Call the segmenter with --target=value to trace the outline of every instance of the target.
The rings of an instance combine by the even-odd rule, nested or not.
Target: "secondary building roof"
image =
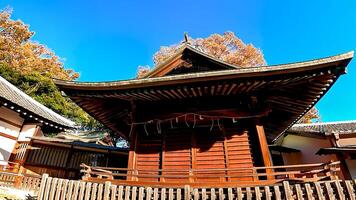
[[[0,100],[1,106],[6,106],[20,113],[25,118],[31,118],[35,121],[37,121],[47,126],[60,129],[74,127],[75,123],[68,119],[56,113],[50,109],[35,100],[26,94],[6,80],[0,76]]]
[[[355,119],[350,121],[345,121],[329,122],[325,122],[306,124],[296,124],[291,127],[288,131],[288,132],[293,133],[307,133],[325,135],[330,135],[335,133],[342,134],[347,134],[356,133],[356,123]]]
[[[177,113],[183,110],[187,112],[186,107],[195,108],[201,106],[201,99],[208,99],[215,98],[213,102],[221,107],[236,106],[236,99],[242,97],[256,97],[257,101],[268,107],[270,111],[264,121],[267,137],[271,141],[290,127],[312,107],[328,90],[341,74],[346,73],[346,67],[353,56],[353,52],[315,60],[278,65],[246,68],[240,68],[212,58],[187,44],[179,51],[146,77],[148,78],[108,82],[78,82],[55,80],[58,87],[83,109],[108,127],[125,137],[129,136],[131,119],[130,114],[134,103],[138,113],[144,115],[141,120],[150,120],[145,118],[153,113],[170,109],[176,109]]]

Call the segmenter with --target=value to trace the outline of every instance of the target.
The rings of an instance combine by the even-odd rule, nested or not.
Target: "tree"
[[[55,85],[52,79],[54,78],[68,80],[74,80],[79,77],[79,74],[69,69],[65,69],[63,64],[58,56],[44,45],[30,40],[35,33],[29,30],[29,26],[18,20],[16,21],[11,19],[11,9],[0,11],[0,75],[29,95],[47,107],[75,121],[77,124],[87,128],[100,127],[98,123],[68,98],[61,95],[61,93]]]
[[[70,69],[69,70],[65,69],[63,64],[55,53],[42,44],[34,42],[30,40],[34,33],[29,30],[29,26],[24,24],[21,20],[16,21],[11,19],[11,9],[0,11],[0,63],[10,66],[21,73],[26,74],[34,71],[39,73],[42,75],[46,74],[48,77],[69,80],[73,80],[79,77],[79,74]]]
[[[261,50],[255,47],[251,44],[246,44],[240,39],[232,32],[229,31],[222,34],[213,34],[206,38],[199,38],[195,39],[186,37],[190,45],[203,52],[209,55],[233,65],[238,66],[242,68],[262,66],[266,65],[266,60],[265,62],[264,56]],[[179,50],[183,42],[169,46],[163,46],[154,54],[153,59],[155,66],[153,68],[161,63],[171,56]],[[320,118],[317,110],[314,106],[310,111],[306,113],[304,117],[299,120],[299,123],[312,123],[313,120],[320,120]],[[137,77],[140,78],[150,71],[149,66],[139,66],[138,69]]]

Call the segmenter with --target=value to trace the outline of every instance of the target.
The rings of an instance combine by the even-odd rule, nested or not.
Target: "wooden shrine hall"
[[[182,45],[174,55],[148,73],[145,78],[112,82],[75,82],[56,80],[57,86],[76,103],[93,117],[121,136],[130,141],[128,168],[119,170],[107,168],[98,168],[84,169],[87,178],[105,177],[103,170],[113,171],[109,177],[117,179],[127,179],[121,182],[132,183],[149,184],[154,182],[158,184],[215,184],[242,183],[249,184],[264,181],[274,182],[287,178],[299,181],[306,180],[320,180],[337,177],[338,167],[333,163],[286,166],[274,166],[267,146],[280,136],[320,100],[340,76],[346,72],[346,68],[353,56],[353,52],[315,60],[281,65],[243,68],[220,61],[198,50],[186,43]]]

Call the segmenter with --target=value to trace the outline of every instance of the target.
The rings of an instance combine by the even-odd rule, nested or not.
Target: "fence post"
[[[14,183],[14,187],[17,188],[21,188],[23,179],[23,175],[19,175],[15,177]]]
[[[184,200],[190,200],[191,199],[190,186],[189,185],[185,185],[184,188]]]
[[[106,181],[105,183],[104,190],[104,200],[109,200],[110,199],[110,195],[111,183],[110,181]]]
[[[44,195],[44,191],[46,184],[47,179],[49,175],[47,174],[43,174],[41,180],[41,184],[40,184],[38,200],[43,200]]]

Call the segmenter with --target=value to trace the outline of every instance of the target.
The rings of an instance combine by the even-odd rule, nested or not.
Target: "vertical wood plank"
[[[79,195],[78,199],[83,200],[84,199],[84,195],[86,184],[85,182],[80,182],[80,186],[78,187],[80,187],[79,191]]]
[[[123,200],[124,187],[123,186],[119,186],[118,191],[118,195],[117,199],[119,200]]]
[[[91,194],[91,198],[89,199],[93,200],[96,200],[97,194],[98,184],[97,183],[93,183]]]
[[[335,199],[334,191],[333,190],[330,184],[330,182],[325,182],[324,185],[325,183],[326,190],[328,194],[328,198],[331,199]]]
[[[267,200],[271,200],[272,194],[270,190],[269,186],[264,186],[265,194],[265,199]]]
[[[348,195],[348,196],[350,199],[351,200],[355,200],[355,196],[354,191],[352,184],[350,180],[346,180],[345,183]]]
[[[49,199],[49,195],[51,188],[52,181],[52,177],[48,177],[47,180],[45,189],[44,194],[44,200],[48,200]]]
[[[242,200],[243,198],[243,193],[241,187],[237,187],[236,190],[237,196],[237,200]]]
[[[116,185],[112,185],[111,188],[111,193],[110,191],[111,195],[110,200],[116,200],[117,188],[117,186]]]
[[[72,199],[72,195],[74,182],[73,180],[70,180],[68,184],[68,190],[66,195],[66,199]]]
[[[91,182],[87,182],[86,185],[85,195],[84,200],[90,200],[90,196],[92,187],[92,183]]]
[[[334,183],[336,187],[338,196],[339,199],[343,200],[345,199],[345,195],[342,187],[339,181],[337,179]]]
[[[288,200],[293,200],[292,192],[290,186],[289,187],[289,182],[287,181],[283,181],[283,186],[285,194],[285,198]]]
[[[166,199],[166,188],[161,188],[161,198],[159,199],[164,200]]]
[[[138,200],[143,200],[144,196],[144,188],[142,187],[140,187],[139,190]]]
[[[295,184],[295,186],[297,197],[298,200],[303,200],[303,192],[301,188],[300,184]]]
[[[202,200],[207,200],[208,198],[207,197],[206,190],[204,187],[202,190]]]
[[[225,198],[225,196],[222,188],[219,188],[218,190],[219,196],[219,200],[224,200]]]
[[[313,191],[309,183],[306,183],[305,186],[306,196],[308,200],[313,200],[314,199],[313,196]]]
[[[191,199],[190,190],[190,186],[189,185],[185,185],[184,188],[184,200],[190,200]]]
[[[104,195],[103,199],[105,200],[109,200],[110,198],[110,194],[111,182],[110,181],[106,181],[104,187]]]
[[[133,188],[132,186],[132,191],[131,200],[136,200],[137,194],[137,188],[135,185]]]
[[[130,186],[125,186],[125,194],[123,195],[125,195],[124,199],[126,200],[130,200],[130,188],[131,190]]]
[[[77,200],[78,199],[79,187],[80,182],[79,181],[75,181],[74,183],[73,196],[73,200]]]
[[[57,185],[56,193],[55,198],[55,200],[59,200],[60,198],[62,187],[63,179],[59,179]]]
[[[181,200],[181,189],[179,188],[176,190],[177,194],[176,193],[177,200]]]
[[[41,180],[39,191],[39,195],[38,198],[39,200],[43,200],[44,198],[44,192],[46,185],[48,177],[48,174],[43,174]],[[2,180],[3,178],[4,177],[0,177]],[[3,176],[2,174],[1,176]]]
[[[250,187],[246,187],[246,196],[247,200],[252,200],[252,196],[251,189]]]
[[[232,191],[232,188],[228,188],[228,200],[233,200],[234,199],[234,195]]]
[[[67,199],[66,198],[68,188],[68,184],[69,180],[68,179],[64,179],[63,182],[62,190],[61,197],[60,199],[63,200]]]
[[[259,187],[255,187],[255,196],[257,200],[261,200],[262,196],[261,191],[260,193],[260,188]]]
[[[147,187],[146,192],[146,200],[151,200],[152,194],[152,188],[151,187]]]
[[[194,188],[196,189],[193,189],[193,199],[195,200],[199,200],[199,196],[200,198],[198,188]]]
[[[154,200],[158,200],[159,197],[158,188],[154,188],[153,194],[153,198]]]
[[[54,199],[57,187],[58,178],[54,178],[52,179],[52,183],[51,185],[49,199],[53,200]]]
[[[97,199],[100,200],[102,200],[103,194],[103,184],[99,184],[98,187]]]
[[[319,200],[324,200],[325,198],[323,194],[323,192],[319,182],[315,182],[314,185],[317,192],[317,196]]]
[[[211,200],[215,200],[216,199],[216,195],[214,187],[213,189],[212,187],[210,191],[211,193]]]
[[[169,188],[169,195],[168,199],[170,200],[174,200],[174,197],[173,188]]]
[[[263,125],[259,124],[261,122],[257,122],[256,127],[256,129],[259,141],[261,151],[264,164],[265,167],[270,167],[273,165],[269,150],[267,141]],[[273,170],[271,169],[266,169],[266,173],[268,174],[273,172]],[[274,179],[274,177],[272,176],[267,175],[267,179]]]
[[[281,194],[279,187],[280,186],[275,185],[274,187],[275,199],[277,200],[281,200],[282,199]]]

